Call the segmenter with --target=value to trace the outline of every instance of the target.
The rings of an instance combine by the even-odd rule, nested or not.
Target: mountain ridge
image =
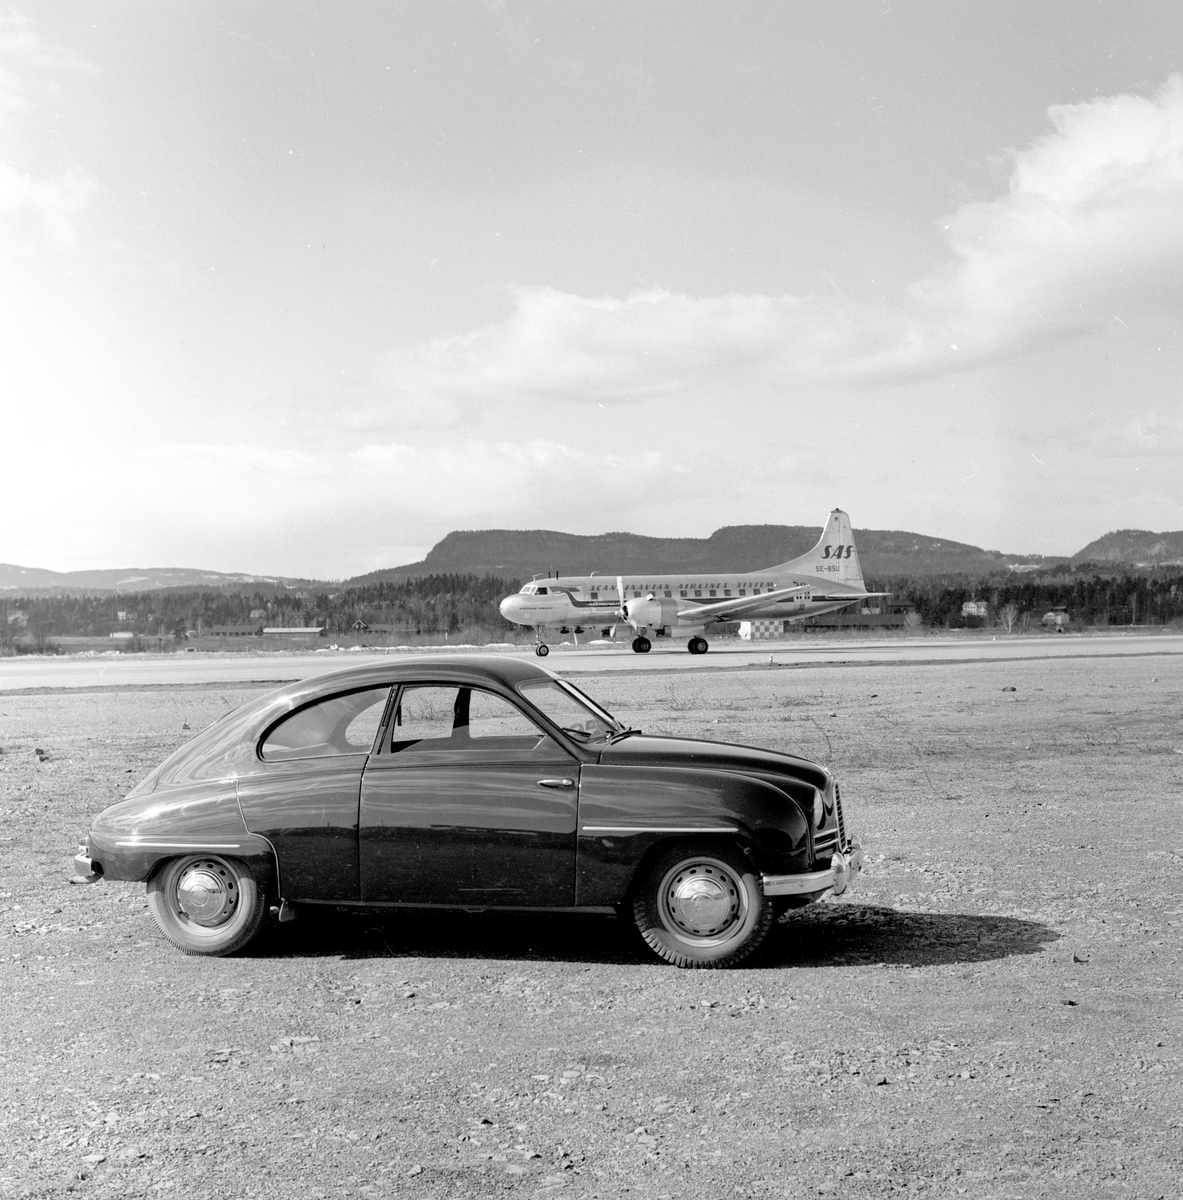
[[[802,525],[738,525],[721,527],[705,538],[664,538],[618,531],[583,536],[554,530],[456,530],[443,537],[420,562],[386,568],[335,581],[178,567],[97,569],[65,572],[0,563],[0,594],[54,590],[126,593],[185,587],[222,588],[254,584],[275,588],[342,588],[401,582],[428,574],[477,574],[520,580],[556,571],[562,574],[706,573],[759,570],[800,556],[816,544],[822,528]],[[855,529],[864,577],[951,575],[1088,565],[1146,567],[1183,564],[1183,531],[1166,532],[1126,529],[1109,532],[1070,556],[1010,554],[907,531]]]
[[[520,579],[542,574],[600,574],[745,572],[767,568],[801,556],[816,544],[823,530],[818,526],[747,525],[722,527],[706,538],[659,538],[618,532],[595,535],[575,535],[552,530],[500,530],[454,531],[437,543],[422,561],[355,576],[343,582],[342,586],[364,586],[440,573],[491,574]],[[947,539],[907,532],[858,529],[854,530],[864,575],[935,574],[999,570],[1017,562],[1042,566],[1066,561],[1033,555],[1007,555]]]
[[[49,588],[122,592],[147,591],[178,587],[225,586],[233,584],[256,583],[283,586],[305,586],[314,581],[240,572],[224,572],[178,567],[134,568],[107,568],[61,572],[40,568],[31,568],[0,562],[0,590],[12,591],[23,589],[43,590]]]

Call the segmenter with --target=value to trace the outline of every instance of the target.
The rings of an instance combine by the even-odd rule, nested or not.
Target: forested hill
[[[108,568],[64,572],[0,563],[0,589],[27,593],[40,590],[101,591],[128,593],[182,587],[194,588],[201,587],[225,588],[248,584],[273,585],[291,587],[307,585],[312,581],[239,573],[229,573],[188,568]]]
[[[1157,533],[1143,530],[1119,530],[1107,534],[1089,544],[1070,559],[1074,563],[1119,564],[1141,566],[1183,564],[1183,531]]]
[[[775,565],[803,554],[819,541],[820,526],[747,525],[721,528],[707,538],[654,538],[622,532],[585,536],[546,530],[493,530],[452,532],[435,545],[423,561],[362,575],[346,581],[344,586],[361,586],[440,573],[465,573],[527,579],[536,574],[597,574],[746,572]],[[855,529],[855,536],[865,577],[995,573],[1018,561],[1049,566],[1061,561],[1028,555],[1006,555],[961,543],[906,532]]]

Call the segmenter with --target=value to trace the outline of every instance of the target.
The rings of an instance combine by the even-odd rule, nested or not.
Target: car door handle
[[[539,786],[550,788],[567,788],[574,787],[574,780],[569,778],[562,778],[560,779],[543,779],[538,781]]]

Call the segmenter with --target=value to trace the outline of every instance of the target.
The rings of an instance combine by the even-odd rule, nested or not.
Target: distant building
[[[263,608],[254,608],[249,614],[252,621],[257,621],[262,622],[267,617],[267,610]]]
[[[961,609],[961,615],[965,617],[989,618],[989,605],[987,601],[983,600],[970,600],[964,602]]]
[[[134,632],[126,631],[118,631],[109,633],[109,638],[111,639],[123,641],[129,641],[135,638],[136,634]]]
[[[906,628],[908,618],[915,610],[912,604],[898,604],[873,609],[868,606],[858,609],[851,607],[808,618],[800,625],[803,630],[815,629]]]
[[[295,637],[308,639],[325,636],[325,627],[315,627],[263,627],[262,635],[266,637]]]
[[[350,628],[353,632],[364,633],[390,634],[395,632],[396,628],[393,624],[375,623],[371,624],[359,619],[352,624]]]
[[[1041,618],[1041,624],[1046,627],[1062,634],[1070,625],[1071,619],[1066,606],[1056,606]]]
[[[214,625],[207,631],[214,635],[234,637],[251,636],[260,636],[263,631],[261,624],[231,624],[229,625]]]

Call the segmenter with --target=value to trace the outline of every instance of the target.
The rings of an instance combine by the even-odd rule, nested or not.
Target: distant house
[[[125,631],[118,631],[109,633],[109,638],[111,639],[123,641],[132,641],[136,636],[135,632]]]
[[[989,615],[989,605],[987,601],[983,600],[968,600],[963,603],[961,610],[961,616],[968,617],[987,618]]]
[[[1062,634],[1070,625],[1071,619],[1066,606],[1056,606],[1041,618],[1041,624],[1046,627]]]
[[[352,624],[350,628],[353,632],[364,633],[390,634],[395,632],[395,626],[391,624],[375,623],[371,624],[359,619]]]
[[[228,625],[214,625],[208,631],[214,635],[231,637],[258,636],[262,634],[262,626],[258,624],[232,624]]]

